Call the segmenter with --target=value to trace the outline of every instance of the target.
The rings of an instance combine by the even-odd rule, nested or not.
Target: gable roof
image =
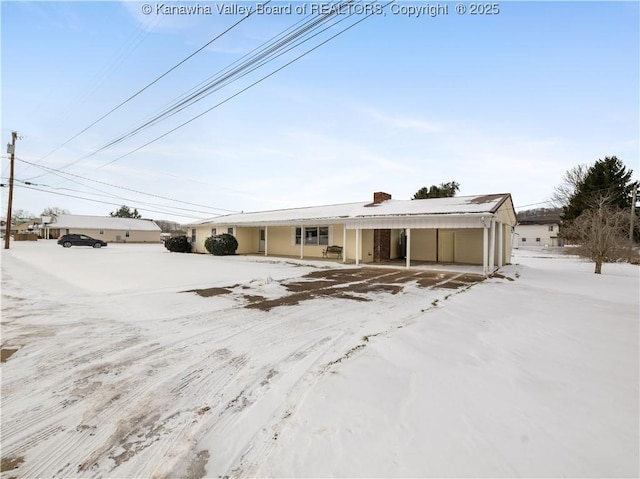
[[[369,202],[361,202],[287,209],[225,215],[199,222],[193,223],[186,226],[226,225],[249,226],[273,224],[301,224],[313,222],[320,223],[328,223],[338,221],[355,221],[367,219],[386,218],[420,217],[446,215],[460,215],[480,216],[484,214],[494,214],[506,200],[510,200],[510,194],[501,194],[466,196],[446,198],[436,198],[417,200],[387,200],[377,204]]]
[[[135,219],[131,218],[109,217],[82,215],[59,215],[51,220],[54,221],[48,226],[51,228],[75,228],[94,229],[117,230],[152,231],[161,231],[160,227],[152,220]]]

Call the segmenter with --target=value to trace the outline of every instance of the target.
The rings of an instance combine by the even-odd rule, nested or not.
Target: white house
[[[49,222],[43,222],[44,238],[56,238],[64,234],[84,234],[107,242],[130,243],[159,243],[161,230],[155,222],[151,220],[127,218],[80,215],[60,215],[47,218]]]
[[[205,240],[215,234],[230,233],[235,236],[239,244],[237,253],[282,256],[298,256],[302,258],[321,258],[331,252],[344,262],[365,263],[378,263],[403,258],[407,267],[414,261],[441,263],[462,263],[483,265],[483,271],[488,272],[509,262],[511,257],[512,232],[516,219],[511,194],[498,194],[416,200],[393,200],[388,193],[375,192],[372,201],[226,215],[186,226],[195,252],[206,253]]]
[[[536,217],[525,218],[519,221],[515,228],[514,234],[515,238],[514,242],[516,247],[550,247],[561,246],[562,242],[559,236],[560,220],[558,216],[542,216]]]

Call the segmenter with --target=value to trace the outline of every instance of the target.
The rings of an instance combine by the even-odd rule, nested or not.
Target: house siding
[[[518,247],[519,246],[527,247],[525,246],[551,247],[559,245],[558,232],[559,234],[559,224],[529,224],[527,225],[517,225],[515,229]],[[552,226],[554,231],[549,231],[549,226]],[[538,237],[541,241],[535,241]]]
[[[483,246],[483,229],[462,229],[455,231],[455,240],[454,244],[455,252],[455,257],[454,261],[460,263],[476,264],[481,265],[483,262],[482,246]]]
[[[410,236],[410,244],[411,248],[410,253],[410,259],[418,261],[426,261],[435,262],[437,259],[436,255],[437,249],[437,233],[435,229],[411,229]]]

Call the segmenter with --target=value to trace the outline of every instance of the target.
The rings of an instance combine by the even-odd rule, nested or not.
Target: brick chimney
[[[384,192],[374,192],[373,200],[373,204],[379,204],[383,202],[384,201],[389,200],[393,197],[389,194]]]

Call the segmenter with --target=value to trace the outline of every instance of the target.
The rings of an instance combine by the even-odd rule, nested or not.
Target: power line
[[[513,207],[516,209],[532,206],[547,204],[552,204],[554,203],[550,200],[548,200],[546,201],[532,204],[517,206]]]
[[[73,181],[83,186],[88,186],[68,178],[65,178],[63,175],[79,178],[93,182],[116,188],[144,195],[183,204],[207,208],[211,210],[221,211],[227,213],[238,213],[238,211],[213,207],[206,205],[189,202],[151,193],[146,192],[106,182],[67,172],[63,172],[56,169],[36,164],[20,158],[15,158],[19,161],[36,167],[40,169],[45,170],[68,181]],[[29,179],[24,181],[29,181]]]
[[[232,69],[231,66],[236,65],[238,61],[209,78],[209,82],[199,89],[195,88],[184,94],[157,114],[152,116],[136,127],[110,141],[82,159],[92,156],[121,142],[136,135],[145,129],[158,123],[176,114],[190,106],[200,101],[221,88],[245,76],[315,37],[325,31],[350,17],[353,13],[312,35],[304,38],[306,35],[338,14],[336,10],[330,13],[318,15],[312,20],[285,36],[291,27],[282,32],[252,51],[260,50],[238,66]],[[348,0],[341,5],[351,4],[355,0]],[[286,47],[300,38],[303,38],[292,46]],[[307,18],[313,17],[310,14]]]
[[[149,117],[142,123],[130,130],[114,138],[99,148],[84,156],[64,165],[61,169],[71,166],[85,159],[89,158],[126,140],[193,105],[232,82],[236,81],[313,38],[325,31],[355,14],[354,12],[311,36],[304,37],[324,23],[339,14],[340,9],[355,2],[357,0],[345,0],[327,13],[311,15],[289,27],[241,58],[220,71],[203,82],[206,86],[200,88],[196,86],[167,105],[156,114]],[[286,47],[297,40],[301,40],[291,46]],[[304,24],[294,29],[295,25]],[[248,58],[242,63],[243,58]]]
[[[56,148],[38,160],[38,163],[63,147],[98,123],[149,88],[163,78],[176,69],[217,40],[255,13],[256,10],[252,10],[251,12],[243,17],[221,33],[217,35],[205,44],[182,60],[148,84],[112,109],[93,122],[78,133],[73,136]],[[37,175],[29,179],[34,179],[44,175]],[[267,0],[263,5],[265,5],[271,2],[271,0]],[[74,163],[65,166],[69,166]]]
[[[333,39],[354,27],[375,13],[369,13],[363,18],[352,24],[310,49],[268,74],[232,95],[188,120],[148,142],[129,152],[103,164],[99,168],[105,167],[138,151],[163,138],[210,112],[270,77],[312,52],[319,48]],[[384,8],[396,0],[392,0],[383,5]]]
[[[111,194],[107,192],[101,192],[104,194],[97,193],[93,193],[81,190],[76,190],[71,188],[61,187],[56,187],[49,185],[37,184],[27,181],[16,179],[15,180],[27,186],[46,188],[54,190],[62,190],[102,197],[114,198],[138,205],[144,205],[163,208],[167,208],[170,210],[177,210],[212,215],[219,215],[219,213],[213,213],[210,211],[204,211],[178,207],[146,202]]]
[[[23,185],[15,185],[16,187],[33,190],[55,195],[78,199],[91,202],[105,204],[113,206],[121,206],[121,203],[115,203],[99,200],[61,193],[56,192],[47,190],[40,189],[35,187]],[[140,211],[145,211],[149,212],[165,214],[187,218],[203,220],[207,218],[197,218],[192,215],[187,215],[175,213],[164,211],[155,210],[146,208],[140,208]]]

